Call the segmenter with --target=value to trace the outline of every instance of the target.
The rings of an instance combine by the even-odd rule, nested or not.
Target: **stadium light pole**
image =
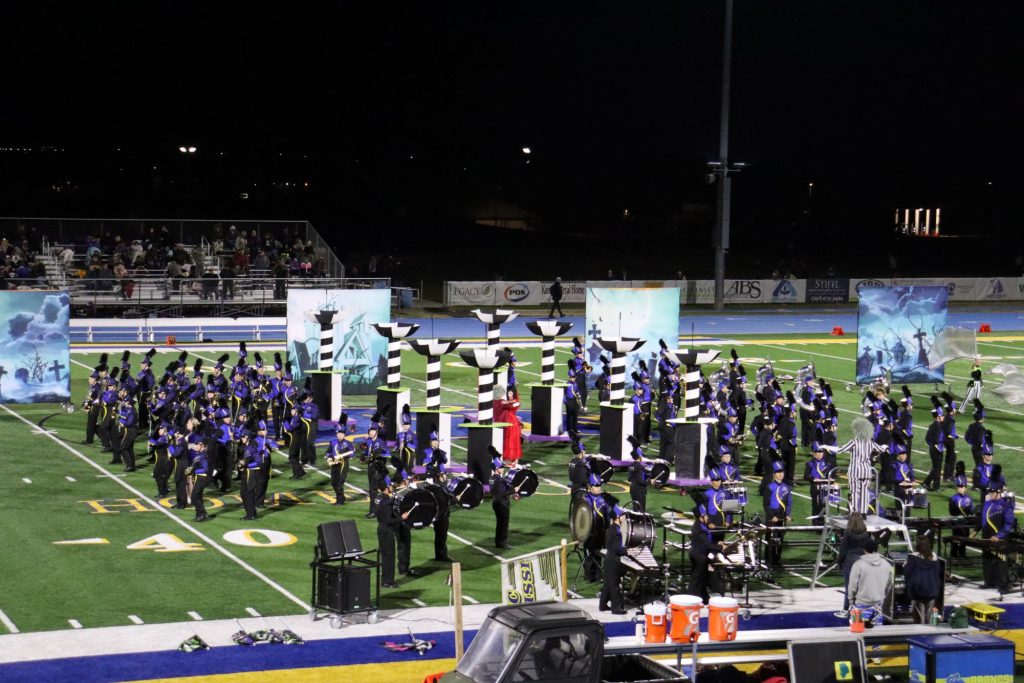
[[[711,172],[708,176],[709,181],[718,183],[716,209],[716,222],[713,235],[714,259],[714,310],[722,310],[724,306],[725,256],[729,246],[731,203],[731,182],[730,173],[739,169],[730,168],[728,158],[728,146],[730,101],[733,0],[726,0],[723,48],[719,150],[718,160],[710,163]]]

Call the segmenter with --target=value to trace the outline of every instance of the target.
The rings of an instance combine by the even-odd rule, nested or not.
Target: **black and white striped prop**
[[[497,309],[492,313],[487,313],[479,309],[472,310],[477,319],[486,324],[486,346],[489,351],[496,352],[500,343],[501,325],[511,321],[518,317],[518,313],[510,310],[502,309]]]
[[[700,395],[699,384],[701,366],[712,362],[718,358],[720,351],[704,349],[681,349],[673,351],[666,349],[666,353],[677,362],[684,367],[683,379],[684,387],[684,408],[683,419],[688,420],[696,420],[699,414]]]
[[[413,350],[427,358],[426,405],[426,410],[441,410],[441,356],[454,351],[462,342],[458,340],[440,340],[436,339],[424,340],[411,339],[407,341]]]
[[[507,362],[507,355],[501,352],[495,353],[488,349],[460,350],[460,355],[467,365],[478,368],[478,423],[486,425],[493,423],[493,402],[494,370]]]
[[[419,328],[418,324],[396,323],[379,323],[373,324],[374,329],[382,336],[388,340],[387,385],[391,389],[400,388],[401,378],[401,346],[402,340],[416,332]]]
[[[331,309],[325,309],[318,311],[306,311],[306,319],[320,324],[320,342],[318,370],[325,371],[333,371],[334,339],[334,326],[345,316],[342,312]]]
[[[637,350],[645,344],[646,340],[634,338],[598,338],[597,343],[612,355],[610,366],[611,373],[609,383],[611,405],[623,405],[625,394],[624,388],[625,384],[625,367],[627,354]]]
[[[571,327],[573,323],[552,319],[526,322],[526,326],[532,333],[542,338],[541,385],[553,385],[555,380],[555,337],[566,334]]]

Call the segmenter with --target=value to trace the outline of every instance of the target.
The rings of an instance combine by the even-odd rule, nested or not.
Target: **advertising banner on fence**
[[[289,288],[287,304],[287,345],[297,385],[304,372],[316,369],[320,356],[321,327],[312,317],[323,311],[335,311],[339,315],[333,330],[333,370],[344,370],[343,387],[345,393],[368,393],[374,391],[386,374],[387,340],[371,326],[375,323],[390,323],[390,290],[352,289],[338,290]]]
[[[454,306],[470,306],[542,305],[551,303],[549,291],[551,282],[529,281],[448,281],[447,286],[447,304]],[[563,303],[581,303],[585,301],[586,284],[582,282],[563,282]]]
[[[29,291],[10,290],[0,292],[0,320],[4,321],[0,329],[0,403],[52,403],[70,401],[70,298],[66,292]]]
[[[779,280],[762,280],[762,292],[763,302],[768,303],[803,303],[805,299],[806,280],[784,279]]]
[[[806,303],[846,303],[849,299],[849,280],[845,278],[811,278],[806,281]]]

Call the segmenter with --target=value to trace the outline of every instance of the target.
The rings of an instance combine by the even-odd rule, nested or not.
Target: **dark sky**
[[[653,216],[677,216],[684,204],[708,202],[702,163],[717,156],[723,0],[584,2],[214,3],[207,2],[35,3],[2,5],[4,82],[0,92],[0,144],[48,144],[80,148],[122,145],[143,150],[172,150],[187,140],[208,151],[315,153],[345,164],[364,163],[408,186],[440,182],[458,188],[460,172],[497,187],[517,185],[516,201],[534,206],[556,221],[572,226],[632,204]],[[806,203],[808,181],[815,181],[819,214],[873,221],[890,207],[916,204],[981,206],[1020,181],[1024,10],[1019,2],[737,0],[735,12],[731,158],[752,164],[735,185],[739,229],[792,222]],[[529,177],[521,166],[523,144],[534,151]]]

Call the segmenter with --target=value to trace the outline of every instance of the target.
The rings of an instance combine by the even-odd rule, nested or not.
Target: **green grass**
[[[271,480],[270,492],[279,496],[254,525],[243,524],[240,500],[230,495],[216,498],[222,505],[211,510],[217,516],[206,524],[192,525],[193,511],[156,510],[154,502],[155,487],[148,466],[126,475],[108,465],[110,455],[78,443],[84,433],[85,413],[65,414],[53,405],[11,406],[15,413],[53,433],[67,448],[0,408],[0,444],[3,465],[2,492],[5,548],[0,566],[0,607],[22,631],[63,629],[71,618],[88,627],[129,624],[128,615],[136,615],[147,623],[188,620],[192,610],[207,619],[245,616],[247,606],[265,615],[297,614],[302,609],[281,590],[307,602],[310,598],[310,568],[318,523],[337,518],[355,519],[365,547],[375,546],[375,522],[364,519],[368,500],[358,495],[344,508],[332,507],[328,478],[314,472],[294,487],[283,455],[275,453],[272,462],[284,473]],[[510,541],[516,555],[551,546],[567,536],[568,491],[552,482],[565,482],[569,449],[559,444],[527,445],[523,455],[543,479],[538,495],[513,503]],[[781,336],[744,338],[737,348],[742,357],[771,358],[780,372],[792,371],[809,360],[815,361],[819,374],[831,379],[842,416],[840,442],[849,436],[849,422],[858,408],[860,393],[842,390],[853,374],[855,345],[804,334],[790,339]],[[477,510],[454,513],[450,532],[476,547],[450,537],[449,553],[463,564],[464,593],[481,602],[499,601],[500,581],[496,560],[477,548],[492,551],[494,516],[487,502]],[[399,589],[384,592],[383,607],[413,607],[413,599],[435,605],[448,604],[448,588],[443,584],[449,567],[432,562],[432,531],[413,531],[412,563],[426,575],[402,581]],[[984,396],[1001,463],[1011,488],[1020,480],[1021,409],[1009,406],[989,392]],[[445,405],[472,405],[475,401],[476,370],[462,366],[456,356],[448,356],[442,368]],[[252,527],[291,534],[297,541],[284,547],[245,547],[223,538],[230,531]],[[403,358],[403,384],[411,387],[413,404],[423,404],[424,359],[408,352]],[[170,534],[204,549],[166,553],[127,546],[159,534]],[[74,352],[73,393],[76,405],[81,403],[88,373],[100,354],[85,350]],[[1015,363],[1024,356],[1024,341],[981,343],[981,353]],[[667,491],[648,494],[648,510],[659,515],[663,506],[690,509],[689,498]],[[521,383],[539,378],[540,349],[519,349]],[[808,542],[806,546],[788,548],[786,559],[811,562],[816,536],[792,533],[787,540]],[[916,390],[915,421],[921,438],[929,422],[926,386]],[[956,394],[962,392],[969,367],[967,360],[949,364],[946,375]],[[799,521],[811,514],[806,487],[798,485],[794,517]],[[776,578],[785,587],[807,587],[807,579],[787,573]],[[914,463],[920,471],[928,466],[922,438],[917,439]],[[53,542],[102,537],[110,542],[100,545],[57,545]],[[944,515],[949,489],[932,495],[936,515]],[[133,498],[139,507],[113,507],[111,514],[97,514],[94,505],[123,504]],[[629,496],[621,472],[609,489],[624,500]],[[176,354],[162,352],[153,366],[161,370]],[[136,495],[103,473],[104,468],[143,495]],[[355,405],[373,401],[371,396],[349,396],[345,402]],[[349,482],[366,489],[365,474],[356,471]],[[582,595],[594,596],[600,586],[578,585]],[[760,500],[751,484],[751,509],[760,510]],[[960,445],[958,454],[970,467],[970,449]],[[597,436],[587,438],[589,450],[597,451]],[[200,355],[211,360],[218,353],[199,348]],[[959,422],[963,434],[971,418],[964,415]],[[454,457],[462,460],[462,444],[456,443]],[[570,580],[577,570],[574,559],[569,566]],[[746,475],[754,459],[744,457]],[[837,577],[827,577],[826,584],[837,585]],[[800,450],[798,473],[806,455]]]

